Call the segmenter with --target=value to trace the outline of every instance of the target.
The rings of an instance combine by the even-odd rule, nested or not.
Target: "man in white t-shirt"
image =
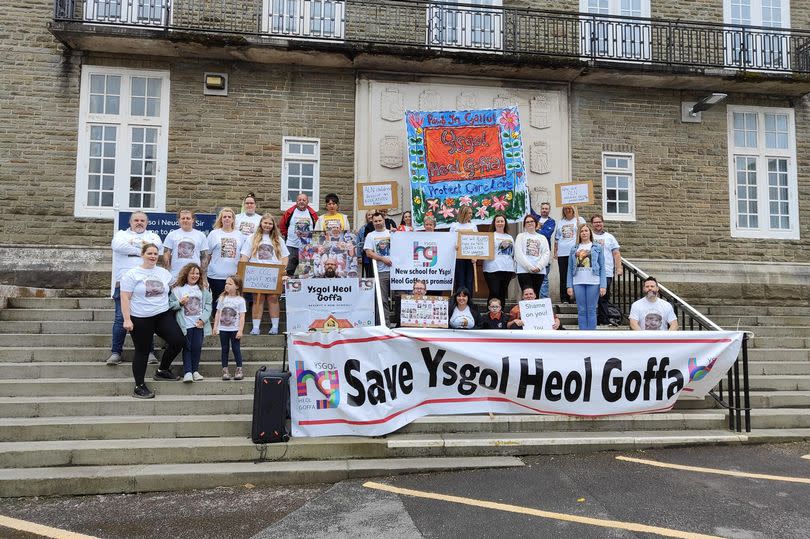
[[[171,273],[174,280],[179,272],[186,264],[193,263],[203,266],[207,265],[206,260],[208,256],[208,247],[206,237],[204,233],[193,228],[195,217],[191,210],[183,209],[178,212],[179,228],[172,231],[167,235],[164,244],[163,264]]]
[[[141,263],[141,249],[144,244],[151,243],[157,245],[160,254],[163,249],[162,241],[156,233],[147,230],[148,218],[144,212],[137,211],[131,214],[129,222],[130,228],[116,232],[111,243],[113,254],[111,293],[115,306],[114,320],[112,326],[112,334],[111,353],[106,362],[109,365],[120,365],[124,341],[127,333],[123,326],[124,321],[121,309],[120,292],[120,280],[124,274]],[[149,356],[149,363],[158,363],[153,351],[152,351]]]
[[[288,276],[293,276],[299,263],[299,250],[311,240],[311,234],[319,217],[314,209],[309,206],[307,194],[299,193],[296,199],[296,203],[284,213],[279,221],[279,228],[282,235],[286,239],[289,255],[286,272]]]
[[[632,304],[629,319],[629,323],[632,330],[667,330],[674,331],[678,330],[677,317],[671,304],[659,298],[659,289],[657,281],[654,277],[648,277],[643,284],[643,289],[645,296]]]
[[[599,214],[594,214],[590,220],[593,232],[593,242],[601,244],[604,255],[607,294],[599,297],[597,310],[598,320],[600,324],[607,324],[606,312],[610,297],[611,284],[614,277],[620,277],[623,273],[623,268],[621,260],[620,246],[614,235],[604,230],[604,221],[603,216]]]
[[[390,292],[390,271],[391,267],[390,248],[390,231],[386,229],[385,217],[379,212],[375,212],[372,217],[372,223],[375,229],[366,235],[364,243],[364,251],[369,259],[377,261],[377,267],[379,278],[380,293],[382,297],[384,321],[384,325],[388,325],[390,318],[389,300]]]

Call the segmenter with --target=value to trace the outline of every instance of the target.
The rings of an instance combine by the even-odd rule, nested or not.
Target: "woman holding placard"
[[[274,217],[269,214],[264,214],[261,219],[259,227],[250,240],[245,242],[241,251],[241,261],[254,263],[282,265],[286,267],[289,255],[289,251],[282,240]],[[278,334],[280,315],[279,296],[274,294],[255,293],[252,310],[252,319],[253,325],[250,335],[260,335],[259,328],[264,308],[265,298],[267,300],[271,323],[269,334]]]
[[[575,211],[573,206],[563,206],[562,210],[563,218],[557,222],[555,233],[555,241],[553,253],[553,258],[557,260],[560,278],[560,301],[563,302],[571,303],[571,298],[567,291],[566,280],[568,272],[569,262],[569,258],[568,254],[577,242],[577,230],[578,226],[586,222],[582,217],[575,217]]]
[[[515,241],[515,255],[517,276],[521,289],[532,288],[537,296],[539,296],[539,290],[546,276],[545,269],[550,257],[550,251],[547,239],[541,234],[537,232],[537,222],[535,217],[529,213],[524,219],[523,225],[524,231],[518,235]]]
[[[499,299],[501,306],[505,305],[509,284],[515,275],[514,240],[509,233],[507,219],[502,215],[496,215],[493,220],[489,230],[494,234],[495,258],[491,260],[483,260],[484,277],[489,289],[488,301],[494,298]]]
[[[462,288],[466,288],[468,291],[473,290],[474,283],[473,260],[465,259],[457,259],[455,264],[454,283],[454,290],[458,291]],[[451,224],[449,230],[454,240],[453,250],[455,250],[457,246],[459,231],[471,231],[476,232],[477,228],[471,222],[473,212],[470,206],[462,206],[458,211],[455,222]]]
[[[574,296],[577,304],[579,330],[596,330],[598,298],[606,294],[606,280],[603,251],[601,245],[593,240],[593,232],[588,224],[584,224],[579,227],[577,235],[577,243],[570,251],[567,275],[567,291],[569,296]]]

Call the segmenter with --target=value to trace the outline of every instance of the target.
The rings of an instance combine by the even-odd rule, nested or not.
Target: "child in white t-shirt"
[[[239,380],[243,379],[242,360],[240,342],[243,332],[246,309],[246,303],[242,295],[242,281],[236,276],[231,276],[226,279],[224,291],[217,300],[217,310],[212,333],[220,336],[221,352],[221,362],[223,371],[222,380],[231,380],[228,368],[229,349],[233,350],[237,367],[235,372],[234,379]]]

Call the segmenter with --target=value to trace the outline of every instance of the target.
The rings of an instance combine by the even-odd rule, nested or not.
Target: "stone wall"
[[[601,154],[605,151],[634,153],[636,181],[636,222],[607,221],[607,226],[619,239],[624,254],[631,257],[712,260],[736,260],[802,262],[810,260],[810,247],[806,241],[790,241],[731,238],[730,231],[726,107],[721,105],[703,113],[703,123],[680,123],[680,101],[695,100],[701,96],[674,91],[652,90],[640,91],[620,88],[575,86],[570,100],[572,135],[571,145],[573,178],[594,179],[596,206],[583,208],[585,218],[602,209]],[[805,100],[795,103],[796,117],[800,234],[805,239],[810,233],[810,147],[810,108]],[[726,104],[783,107],[792,106],[788,100],[747,97],[743,95],[731,95]]]

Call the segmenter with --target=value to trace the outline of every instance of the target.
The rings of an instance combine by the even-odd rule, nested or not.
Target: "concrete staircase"
[[[338,481],[345,478],[466,468],[521,465],[520,455],[618,449],[633,449],[701,443],[740,443],[754,438],[727,431],[726,413],[707,401],[687,401],[668,413],[596,419],[514,415],[435,416],[424,418],[389,436],[372,438],[342,437],[303,439],[258,448],[250,440],[253,374],[261,364],[280,369],[283,351],[283,336],[245,336],[243,342],[246,376],[244,381],[221,381],[217,338],[206,339],[200,371],[207,380],[193,384],[148,381],[158,397],[148,401],[133,399],[130,363],[111,368],[103,363],[109,352],[112,301],[106,298],[10,298],[8,308],[0,311],[0,496],[21,496],[174,490],[246,483],[277,484]],[[758,333],[751,356],[755,429],[800,429],[770,431],[770,439],[810,434],[810,415],[805,414],[810,398],[810,337],[800,317],[775,313],[764,316],[749,316],[744,325]],[[565,327],[575,327],[575,306],[564,306],[562,316]],[[155,367],[150,365],[147,375],[149,381]]]

